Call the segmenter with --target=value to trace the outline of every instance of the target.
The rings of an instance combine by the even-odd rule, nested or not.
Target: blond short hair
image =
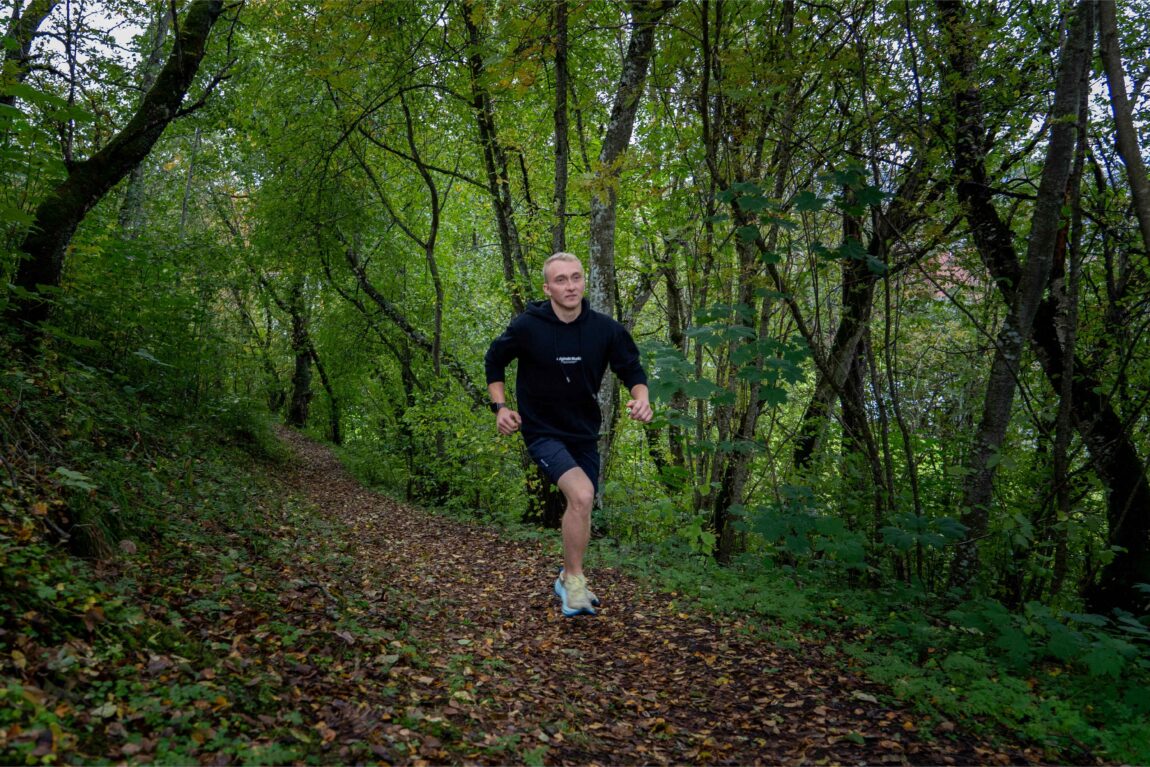
[[[545,260],[542,271],[544,283],[546,283],[548,278],[547,269],[551,263],[560,261],[582,263],[576,255],[569,252],[556,252]]]

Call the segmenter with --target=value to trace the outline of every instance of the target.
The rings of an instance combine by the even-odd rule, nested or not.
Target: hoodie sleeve
[[[486,380],[487,384],[505,381],[505,369],[510,362],[518,357],[520,352],[517,328],[517,323],[513,321],[502,334],[493,341],[487,351],[484,359]]]
[[[623,384],[627,390],[638,384],[647,384],[648,380],[641,363],[638,349],[631,335],[624,326],[615,322],[613,343],[611,344],[609,361],[611,369]]]

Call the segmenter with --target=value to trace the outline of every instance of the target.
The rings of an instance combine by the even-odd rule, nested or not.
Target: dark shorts
[[[527,445],[528,453],[549,479],[557,485],[559,478],[568,471],[577,467],[582,469],[597,491],[600,468],[600,458],[595,442],[584,445],[568,444],[553,438],[541,437],[535,439]]]

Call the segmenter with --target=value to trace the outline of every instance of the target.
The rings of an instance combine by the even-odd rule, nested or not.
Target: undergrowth
[[[836,648],[836,655],[888,689],[892,699],[911,707],[923,717],[926,731],[946,732],[954,724],[997,741],[1023,741],[1038,747],[1054,763],[1150,763],[1150,632],[1144,622],[1123,614],[1113,618],[1059,612],[1034,602],[1013,613],[992,599],[969,600],[948,608],[911,587],[870,589],[834,568],[783,566],[752,556],[724,568],[680,540],[660,545],[641,545],[606,539],[593,542],[591,556],[601,563],[620,567],[714,613],[745,616],[763,638],[786,646],[800,636]]]
[[[196,763],[210,756],[214,763],[284,764],[394,759],[384,743],[334,739],[335,713],[300,681],[318,657],[329,668],[404,649],[401,625],[382,631],[360,589],[334,531],[303,504],[268,486],[260,466],[286,457],[261,410],[233,400],[182,413],[144,397],[113,371],[95,370],[75,360],[53,359],[47,364],[6,362],[0,373],[0,685],[0,764],[139,762]],[[374,669],[385,682],[387,668]]]

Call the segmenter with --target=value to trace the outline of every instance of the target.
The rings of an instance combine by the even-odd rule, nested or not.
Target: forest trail
[[[655,593],[610,568],[593,570],[593,586],[604,602],[597,618],[563,619],[551,590],[557,564],[544,545],[501,540],[496,531],[454,521],[403,505],[362,487],[342,468],[330,450],[286,429],[279,433],[298,458],[280,471],[283,480],[351,534],[342,549],[351,565],[340,577],[359,579],[358,587],[375,602],[357,618],[386,633],[402,626],[405,646],[418,649],[418,656],[366,648],[347,649],[377,656],[355,661],[356,692],[318,666],[304,673],[301,696],[323,718],[320,732],[336,750],[343,741],[367,742],[379,757],[411,763],[690,764],[1006,764],[1032,761],[1025,752],[1004,753],[952,730],[924,738],[911,715],[875,703],[878,692],[863,679],[824,659],[822,646],[804,641],[786,649],[751,639],[737,622],[686,613],[668,595]]]

